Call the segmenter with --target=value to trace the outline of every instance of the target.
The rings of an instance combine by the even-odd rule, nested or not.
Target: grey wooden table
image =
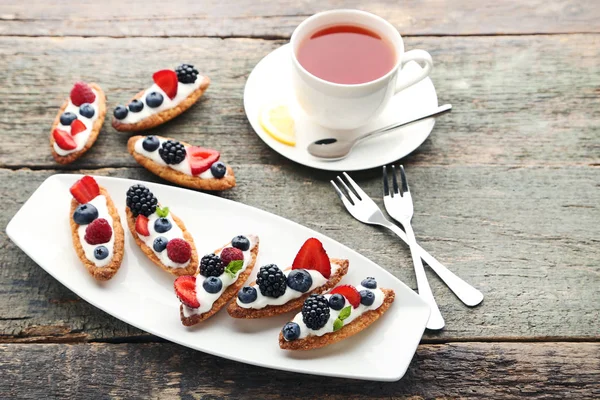
[[[56,173],[81,172],[163,182],[138,166],[124,149],[127,137],[114,131],[107,122],[95,147],[75,164],[62,166],[53,163],[46,140],[53,116],[75,79],[99,82],[106,91],[110,109],[146,85],[153,70],[186,61],[193,62],[214,81],[203,100],[190,111],[155,132],[222,150],[224,159],[231,160],[240,182],[235,189],[218,195],[272,212],[326,234],[377,262],[415,289],[410,254],[391,233],[359,224],[344,211],[327,183],[333,174],[298,166],[270,150],[253,132],[243,113],[242,90],[251,68],[265,55],[286,42],[296,24],[317,10],[355,6],[388,18],[404,35],[407,48],[426,48],[436,61],[432,77],[441,102],[454,104],[453,113],[440,119],[428,140],[404,161],[416,201],[414,227],[424,247],[485,293],[485,303],[471,310],[461,304],[433,274],[427,274],[448,326],[440,333],[426,333],[406,376],[397,383],[378,383],[321,378],[256,368],[192,351],[137,330],[91,306],[49,276],[0,233],[0,398],[191,397],[200,398],[370,398],[389,397],[600,398],[600,4],[596,1],[490,1],[283,1],[273,2],[208,0],[188,3],[144,0],[49,3],[45,1],[13,2],[2,0],[0,4],[0,205],[0,225],[4,226],[43,180]],[[369,194],[380,194],[379,170],[352,174]]]

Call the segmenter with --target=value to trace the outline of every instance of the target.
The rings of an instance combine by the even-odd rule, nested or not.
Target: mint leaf
[[[346,306],[348,307],[343,308],[340,313],[338,317],[342,321],[349,317],[351,313],[351,307],[353,306]]]
[[[334,332],[342,328],[344,324],[342,320],[343,319],[337,318],[334,322],[333,326],[333,330]]]
[[[229,274],[233,279],[237,273],[242,269],[244,263],[243,260],[233,260],[235,261],[231,261],[225,269],[225,272]]]
[[[157,207],[156,212],[159,217],[163,218],[168,216],[169,212],[169,208],[167,207]]]

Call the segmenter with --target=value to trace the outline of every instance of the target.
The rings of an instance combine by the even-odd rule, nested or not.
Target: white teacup
[[[428,76],[434,65],[430,54],[423,50],[412,50],[405,53],[403,41],[398,31],[388,22],[382,18],[370,13],[358,10],[333,10],[316,14],[303,21],[294,31],[291,38],[292,56],[292,77],[295,94],[299,104],[311,120],[318,124],[331,129],[348,130],[365,125],[381,113],[394,94],[420,81]],[[302,41],[320,29],[333,25],[358,25],[377,33],[392,44],[396,57],[396,63],[390,71],[376,80],[359,84],[342,84],[326,81],[308,72],[300,63],[296,55]],[[423,70],[416,76],[404,79],[400,78],[402,66],[412,60],[423,63]]]

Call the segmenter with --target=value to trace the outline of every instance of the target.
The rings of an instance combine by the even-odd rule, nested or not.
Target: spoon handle
[[[434,110],[417,117],[410,120],[396,123],[380,128],[365,135],[356,139],[355,144],[363,140],[368,138],[372,138],[391,131],[401,127],[407,126],[422,120],[441,115],[452,110],[451,104],[446,104],[441,106]]]

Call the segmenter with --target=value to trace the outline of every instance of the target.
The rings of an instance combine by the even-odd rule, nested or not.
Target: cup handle
[[[402,67],[409,61],[414,61],[419,62],[424,65],[421,73],[407,80],[399,79],[399,77],[396,84],[395,93],[396,93],[422,80],[427,77],[430,73],[433,67],[433,63],[431,55],[427,51],[416,49],[415,50],[411,50],[403,54],[402,61]],[[401,73],[397,75],[400,77]]]

